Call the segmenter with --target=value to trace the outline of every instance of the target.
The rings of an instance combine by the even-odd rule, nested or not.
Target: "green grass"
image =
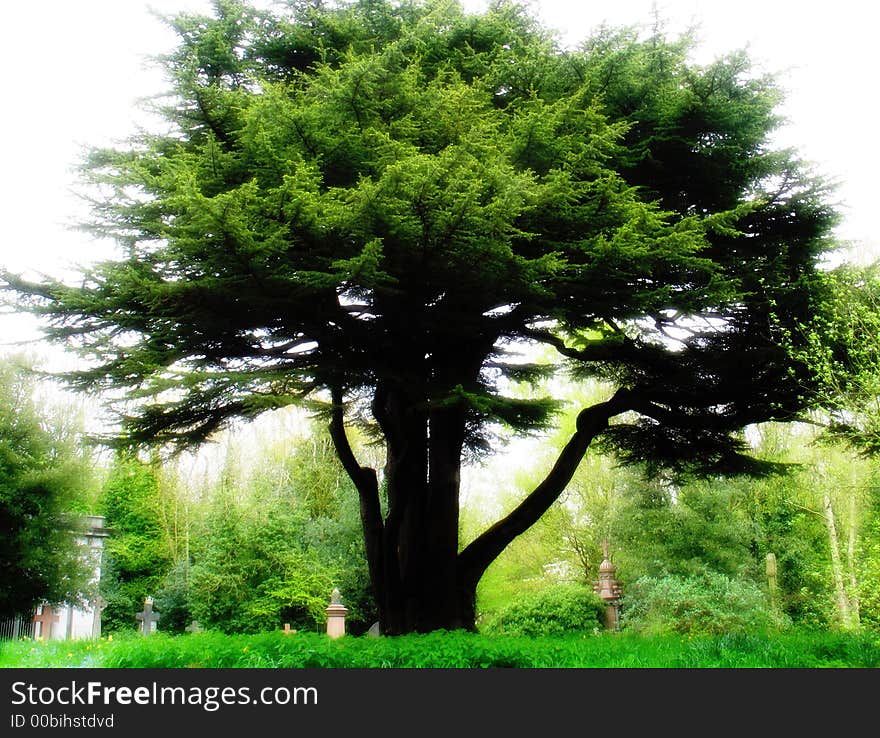
[[[250,635],[227,635],[211,632],[174,637],[159,633],[146,638],[132,634],[87,641],[35,641],[29,639],[0,643],[0,668],[47,668],[70,667],[113,668],[812,668],[880,668],[880,634],[867,631],[855,634],[794,632],[776,635],[732,635],[696,637],[613,634],[533,638],[444,632],[379,639],[348,636],[335,640],[311,632],[286,636],[279,632]]]

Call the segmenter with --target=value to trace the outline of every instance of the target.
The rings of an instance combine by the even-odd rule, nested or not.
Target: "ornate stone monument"
[[[326,608],[327,618],[327,635],[331,638],[337,638],[345,634],[345,617],[348,611],[341,602],[341,598],[340,591],[334,587],[331,597],[330,605]]]
[[[619,630],[619,601],[622,591],[622,587],[615,577],[616,568],[610,560],[608,540],[604,540],[602,544],[604,558],[599,567],[599,578],[594,584],[593,589],[606,604],[605,625],[606,629],[613,631]]]

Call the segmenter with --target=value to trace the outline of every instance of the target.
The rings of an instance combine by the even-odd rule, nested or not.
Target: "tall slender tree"
[[[575,51],[564,51],[521,5],[498,1],[482,14],[466,14],[456,2],[363,0],[347,3],[291,2],[275,14],[235,0],[217,0],[213,17],[182,15],[170,21],[181,41],[165,61],[173,89],[159,109],[173,127],[169,133],[140,135],[123,148],[93,151],[84,168],[95,188],[93,230],[122,244],[120,257],[84,272],[81,284],[31,283],[6,273],[5,286],[49,320],[48,337],[79,345],[93,362],[71,378],[72,383],[124,394],[124,442],[198,444],[231,420],[292,403],[323,403],[340,461],[358,489],[368,562],[384,632],[393,633],[474,626],[474,590],[487,565],[557,500],[589,445],[600,438],[623,456],[676,470],[754,470],[738,431],[749,422],[793,419],[809,403],[809,375],[780,341],[786,326],[810,316],[819,282],[813,277],[835,218],[825,193],[790,152],[770,150],[780,92],[772,80],[754,74],[741,53],[700,68],[688,61],[689,42],[627,31],[600,33]],[[580,413],[575,430],[549,474],[513,511],[462,548],[457,534],[461,459],[491,450],[497,423],[523,431],[544,428],[557,405],[552,398],[520,399],[504,395],[508,380],[533,380],[549,370],[524,360],[517,349],[526,344],[550,345],[576,375],[604,378],[618,389]],[[385,446],[387,462],[382,474],[357,460],[345,431],[351,422],[366,422]]]

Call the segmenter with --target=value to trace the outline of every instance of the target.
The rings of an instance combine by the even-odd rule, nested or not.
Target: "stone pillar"
[[[102,630],[102,613],[108,603],[101,595],[97,595],[90,603],[93,609],[92,630],[92,638],[100,638]]]
[[[334,588],[331,597],[331,604],[326,608],[327,618],[326,632],[329,637],[335,639],[345,634],[345,619],[348,609],[342,605],[340,593],[338,589]]]
[[[599,579],[594,584],[594,590],[606,604],[605,626],[607,630],[615,631],[619,630],[619,601],[622,589],[620,583],[615,579],[616,568],[610,560],[607,541],[602,542],[604,557],[599,568]]]
[[[771,552],[766,555],[766,572],[768,583],[768,590],[770,598],[771,607],[775,610],[778,606],[778,595],[777,572],[777,561],[774,553]]]

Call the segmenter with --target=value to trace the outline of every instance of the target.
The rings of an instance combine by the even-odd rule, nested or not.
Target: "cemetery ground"
[[[428,634],[376,638],[348,635],[331,640],[326,634],[303,632],[287,634],[279,631],[245,635],[231,635],[210,631],[174,636],[158,632],[148,637],[132,632],[88,640],[45,641],[28,638],[0,643],[0,668],[296,668],[363,669],[462,668],[466,669],[519,668],[711,669],[752,668],[816,669],[821,668],[880,668],[880,634],[869,629],[856,632],[794,630],[781,633],[686,636],[671,634],[653,636],[605,632],[535,637],[493,635],[440,631]]]

